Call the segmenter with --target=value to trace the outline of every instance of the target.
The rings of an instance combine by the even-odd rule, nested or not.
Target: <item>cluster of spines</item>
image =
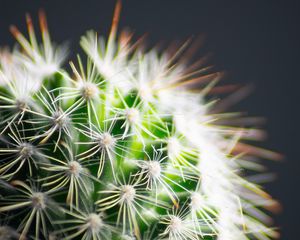
[[[117,3],[111,31],[107,41],[90,31],[80,42],[88,57],[86,65],[78,57],[78,64],[70,63],[73,77],[60,68],[66,50],[52,47],[44,15],[40,13],[43,45],[38,45],[30,16],[26,16],[29,33],[29,41],[14,27],[10,28],[24,51],[2,52],[1,57],[0,88],[1,145],[0,152],[1,202],[0,211],[5,220],[0,230],[0,235],[8,238],[83,239],[215,239],[223,240],[268,239],[276,237],[277,233],[263,224],[270,219],[263,213],[262,208],[272,208],[276,203],[256,184],[248,181],[240,176],[240,169],[245,167],[260,172],[263,168],[258,162],[252,162],[248,155],[260,155],[264,157],[278,159],[278,155],[268,151],[252,147],[239,141],[248,138],[259,138],[260,130],[216,125],[220,119],[229,119],[237,114],[209,114],[218,107],[215,101],[205,102],[207,93],[214,90],[214,85],[220,77],[220,73],[207,74],[207,67],[196,71],[194,66],[188,67],[179,60],[186,43],[174,55],[160,54],[155,50],[144,52],[130,42],[131,35],[123,33],[118,40],[116,34],[121,2]],[[190,88],[197,84],[200,90],[195,93]]]

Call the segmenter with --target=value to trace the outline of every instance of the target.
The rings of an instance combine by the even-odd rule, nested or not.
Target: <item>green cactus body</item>
[[[267,226],[269,220],[262,209],[274,207],[277,203],[254,182],[250,182],[242,177],[241,169],[247,169],[251,172],[263,170],[263,166],[250,158],[261,155],[267,158],[279,158],[275,153],[242,144],[243,139],[260,137],[258,130],[217,124],[220,119],[228,120],[229,125],[232,117],[236,118],[238,114],[212,113],[219,104],[206,96],[222,74],[218,73],[208,74],[205,68],[196,69],[180,59],[185,45],[173,54],[162,53],[154,49],[145,52],[136,44],[131,44],[131,35],[124,32],[117,38],[116,27],[120,6],[118,2],[111,32],[107,41],[90,30],[81,40],[81,45],[87,55],[87,61],[80,60],[70,64],[72,75],[61,67],[66,54],[65,48],[56,47],[51,43],[44,14],[39,14],[43,44],[37,43],[30,17],[27,17],[29,41],[13,26],[11,30],[22,47],[22,51],[16,50],[12,52],[2,50],[0,58],[0,171],[1,185],[0,212],[1,216],[0,239],[173,239],[177,240],[216,239],[220,240],[269,239],[277,237],[277,232]],[[197,83],[198,89],[192,88]]]

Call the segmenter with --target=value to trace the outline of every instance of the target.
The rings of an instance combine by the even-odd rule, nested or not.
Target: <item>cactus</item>
[[[80,43],[87,57],[71,62],[69,74],[62,66],[67,54],[66,47],[55,46],[50,39],[44,12],[39,13],[42,42],[38,43],[30,16],[26,16],[29,39],[13,26],[11,31],[21,46],[11,51],[2,48],[0,59],[0,218],[0,239],[158,239],[193,240],[200,239],[215,240],[272,239],[278,237],[277,230],[269,226],[270,220],[265,211],[273,209],[279,205],[260,186],[257,178],[248,176],[264,171],[264,167],[256,158],[279,159],[279,154],[248,145],[248,141],[260,139],[263,132],[253,126],[254,122],[238,113],[223,113],[221,105],[226,102],[218,101],[209,94],[218,89],[215,85],[222,76],[219,72],[210,72],[209,67],[188,63],[185,54],[188,43],[183,44],[175,53],[163,52],[156,49],[144,50],[139,41],[132,43],[132,35],[126,31],[117,36],[117,27],[121,4],[118,0],[108,40],[91,31],[81,38]],[[240,120],[246,127],[239,127]]]

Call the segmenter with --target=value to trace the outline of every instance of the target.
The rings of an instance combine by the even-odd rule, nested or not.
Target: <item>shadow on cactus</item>
[[[194,64],[189,64],[187,57],[189,41],[176,50],[163,52],[156,49],[145,50],[139,41],[132,43],[132,35],[127,32],[116,33],[121,4],[118,0],[108,40],[90,31],[79,41],[87,56],[70,63],[71,74],[61,67],[67,53],[66,48],[54,45],[50,39],[44,12],[39,13],[42,43],[38,43],[30,16],[26,16],[29,37],[27,38],[15,27],[10,28],[21,47],[12,50],[2,49],[0,57],[0,189],[0,239],[159,239],[192,240],[201,239],[214,240],[272,239],[278,237],[276,230],[270,226],[271,220],[265,212],[274,210],[278,205],[259,185],[259,178],[251,177],[252,181],[247,180],[249,175],[262,174],[264,167],[256,158],[279,159],[281,155],[248,145],[250,140],[259,140],[264,133],[254,127],[255,121],[239,113],[223,113],[228,102],[215,100],[214,93],[228,89],[214,86],[223,75],[214,71],[201,60]],[[240,89],[235,89],[232,94],[240,94]]]

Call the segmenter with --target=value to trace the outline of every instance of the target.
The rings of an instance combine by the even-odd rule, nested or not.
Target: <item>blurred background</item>
[[[275,162],[265,161],[270,171],[276,173],[277,177],[274,181],[265,186],[271,194],[281,202],[283,206],[282,212],[275,216],[275,225],[280,227],[281,239],[299,239],[300,218],[300,143],[299,139],[300,83],[299,68],[300,46],[300,1],[236,0],[212,0],[208,1],[202,0],[159,0],[124,0],[120,24],[120,28],[127,27],[134,31],[137,38],[148,32],[147,41],[151,47],[158,42],[170,43],[174,40],[184,41],[191,37],[205,36],[205,43],[202,49],[196,52],[196,58],[201,56],[205,53],[213,53],[211,61],[215,64],[216,68],[228,72],[224,83],[253,84],[255,88],[249,97],[234,107],[234,110],[246,111],[252,116],[265,116],[267,121],[264,127],[268,133],[268,140],[261,145],[286,155],[283,162]],[[68,42],[72,53],[68,59],[74,59],[74,52],[79,51],[79,42],[80,36],[90,29],[95,29],[101,34],[107,35],[110,25],[115,1],[105,0],[0,0],[0,45],[14,46],[14,40],[8,30],[10,24],[16,24],[23,33],[26,29],[25,22],[25,13],[29,12],[36,21],[39,8],[46,10],[51,36],[56,43]]]

